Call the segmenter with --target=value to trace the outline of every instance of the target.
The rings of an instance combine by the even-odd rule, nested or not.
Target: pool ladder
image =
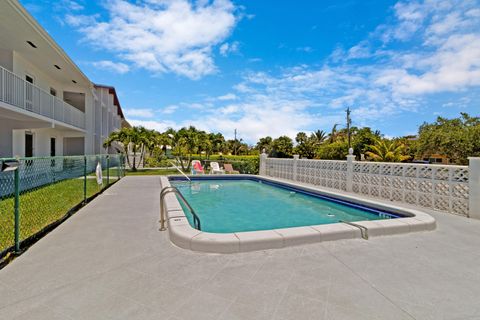
[[[165,218],[165,209],[164,200],[165,196],[169,193],[175,193],[182,201],[188,208],[192,214],[193,218],[194,224],[195,229],[200,230],[201,230],[201,225],[200,220],[198,216],[195,211],[176,187],[168,186],[162,189],[160,193],[160,227],[159,231],[164,231],[166,230],[165,223],[166,219]]]
[[[369,239],[368,230],[366,227],[352,222],[340,220],[339,222],[342,223],[355,227],[359,229],[360,229],[362,239],[368,240]]]

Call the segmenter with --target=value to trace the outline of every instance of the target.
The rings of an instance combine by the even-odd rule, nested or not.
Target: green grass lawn
[[[20,195],[20,239],[23,240],[35,234],[48,225],[60,219],[72,208],[83,201],[84,197],[83,190],[83,179],[69,179],[48,185],[25,192]],[[14,198],[12,197],[0,200],[0,252],[14,244]],[[101,187],[97,184],[95,179],[87,179],[87,198],[101,191]],[[106,183],[105,177],[103,182]]]
[[[119,173],[119,172],[117,168],[118,167],[114,167],[109,169],[109,174],[110,178],[117,178]],[[105,179],[107,176],[107,169],[103,169],[102,172],[102,177]],[[90,173],[89,172],[88,176],[96,176],[96,172],[95,171]]]
[[[181,174],[175,169],[137,169],[136,171],[128,170],[126,170],[126,175],[129,176],[149,175],[170,175]]]

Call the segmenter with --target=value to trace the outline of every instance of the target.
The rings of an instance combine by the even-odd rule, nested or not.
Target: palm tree
[[[130,128],[122,128],[121,130],[113,132],[110,135],[104,142],[104,147],[110,147],[114,141],[118,143],[123,147],[127,159],[127,163],[133,171],[137,171],[136,162],[136,156],[138,151],[143,152],[145,142],[147,138],[146,129],[142,127],[132,127]],[[130,146],[133,153],[133,163],[131,166],[128,154],[128,150]]]
[[[330,143],[331,143],[335,142],[337,135],[337,128],[338,124],[334,124],[334,126],[332,128],[331,132],[329,136]]]
[[[181,166],[184,171],[188,171],[190,167],[192,156],[194,153],[200,149],[199,145],[201,140],[201,132],[191,125],[189,128],[184,127],[176,132],[172,129],[169,134],[172,140],[173,152]],[[184,161],[185,159],[187,162],[186,167]]]
[[[220,133],[215,133],[217,134],[211,133],[209,135],[209,139],[212,143],[212,152],[223,152],[225,147],[225,140],[224,136]]]
[[[162,145],[162,135],[156,131],[154,130],[149,130],[145,129],[143,133],[144,146],[143,155],[143,165],[145,166],[146,155],[147,151],[150,158],[154,154],[155,148],[163,146]]]
[[[272,145],[273,141],[272,137],[268,136],[267,137],[261,138],[260,138],[255,147],[255,148],[259,150],[259,152],[263,152],[264,149],[267,154],[271,154],[272,149]]]
[[[316,131],[312,133],[311,137],[315,139],[318,145],[324,142],[327,138],[327,133],[325,131],[321,130],[316,130]]]
[[[376,140],[374,145],[369,145],[368,148],[372,151],[367,151],[366,155],[375,161],[384,162],[401,162],[410,159],[410,156],[404,154],[405,148],[403,144],[398,143],[395,141],[390,141],[385,139],[383,140]]]

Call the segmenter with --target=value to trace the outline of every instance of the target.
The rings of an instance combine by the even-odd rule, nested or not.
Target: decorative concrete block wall
[[[265,154],[261,154],[260,175],[267,176],[351,192],[377,198],[385,199],[431,209],[480,219],[480,158],[470,158],[470,166],[440,165],[401,163],[361,162],[353,160],[355,156],[347,156],[347,161],[298,159],[298,155],[291,159],[268,158]],[[469,176],[474,179],[470,181]]]

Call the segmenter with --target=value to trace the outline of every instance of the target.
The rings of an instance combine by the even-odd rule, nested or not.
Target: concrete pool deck
[[[0,271],[0,319],[476,319],[480,319],[480,221],[428,211],[437,220],[437,229],[433,231],[393,236],[333,241],[287,248],[225,255],[194,252],[176,247],[169,242],[168,232],[158,232],[159,196],[160,188],[159,177],[143,176],[122,179],[11,263]]]

